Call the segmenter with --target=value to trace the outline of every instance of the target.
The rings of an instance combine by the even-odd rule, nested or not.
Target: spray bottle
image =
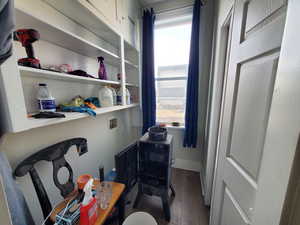
[[[83,201],[81,205],[80,212],[80,225],[94,225],[98,217],[98,208],[96,198],[94,197],[92,193],[93,179],[90,179],[85,186],[83,191],[85,193]]]
[[[99,79],[106,80],[107,80],[107,76],[106,69],[104,63],[104,57],[100,56],[102,57],[98,57],[98,62],[100,63],[99,67],[98,74]]]

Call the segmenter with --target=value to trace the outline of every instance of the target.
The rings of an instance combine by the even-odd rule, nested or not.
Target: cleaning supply
[[[109,88],[111,89],[113,96],[113,105],[117,105],[117,93],[115,89],[116,88],[110,87]]]
[[[88,174],[82,174],[84,175],[80,175],[77,180],[78,194],[77,198],[79,202],[82,202],[84,195],[84,188],[86,184],[87,184],[89,180],[93,178],[92,175]]]
[[[120,87],[117,92],[117,105],[122,105],[122,92]]]
[[[104,63],[104,59],[101,55],[101,57],[98,57],[98,62],[100,63],[99,67],[98,74],[99,79],[106,80],[107,80],[107,76],[106,69]]]
[[[39,85],[38,94],[37,92],[38,107],[40,112],[55,112],[56,110],[55,97],[54,99],[48,89],[47,84],[43,83],[40,83]]]
[[[119,73],[118,72],[117,77],[118,81],[121,82],[121,74]]]
[[[131,104],[131,95],[128,89],[126,87],[126,104],[129,105]]]
[[[99,92],[99,97],[100,103],[102,107],[110,107],[114,105],[113,97],[113,93],[111,89],[106,86],[105,86],[101,88]]]
[[[80,225],[94,225],[98,217],[98,207],[96,199],[93,195],[92,191],[93,181],[95,180],[91,179],[86,183],[86,184],[84,187],[84,193],[85,193],[83,201],[81,205],[80,212]]]

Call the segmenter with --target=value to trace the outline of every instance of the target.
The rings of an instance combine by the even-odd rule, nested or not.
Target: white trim
[[[155,78],[155,81],[172,81],[176,80],[174,81],[179,80],[187,80],[188,77],[186,76],[175,76],[173,77],[159,77]]]
[[[173,126],[169,124],[168,123],[166,127],[167,129],[176,130],[184,130],[185,128],[185,126],[183,125],[177,126]]]
[[[182,159],[175,159],[175,164],[172,166],[175,168],[187,170],[198,172],[200,172],[200,162],[198,161],[194,161]]]
[[[227,74],[228,64],[230,56],[229,52],[231,43],[231,39],[233,11],[233,5],[229,11],[219,31],[220,35],[218,40],[219,46],[217,50],[218,54],[214,57],[218,62],[214,72],[216,75],[214,78],[212,85],[213,85],[212,90],[218,90],[212,93],[211,100],[211,115],[210,120],[208,126],[209,126],[207,158],[206,167],[205,169],[206,173],[206,185],[205,189],[206,191],[204,199],[206,205],[210,205],[213,197],[214,183],[215,176],[216,172],[219,147],[219,140],[222,114],[225,89]],[[229,31],[225,31],[229,28]]]

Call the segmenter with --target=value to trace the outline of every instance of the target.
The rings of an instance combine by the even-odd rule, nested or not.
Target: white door
[[[213,202],[211,210],[211,225],[241,225],[252,224],[255,216],[257,195],[260,189],[259,182],[265,148],[265,140],[269,118],[272,98],[277,71],[286,15],[286,0],[236,0],[234,8],[233,21],[233,28],[228,73],[228,77],[224,99],[223,117],[221,123],[221,133],[213,198]]]

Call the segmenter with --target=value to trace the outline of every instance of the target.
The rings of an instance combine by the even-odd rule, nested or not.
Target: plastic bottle
[[[102,107],[110,107],[114,105],[113,98],[113,93],[111,89],[106,86],[105,86],[101,88],[99,92],[99,96],[100,104]]]
[[[128,89],[126,87],[126,104],[129,105],[131,104],[131,95]]]
[[[122,105],[122,90],[120,87],[117,92],[117,105]],[[131,103],[131,95],[128,89],[126,88],[125,90],[126,96],[125,100],[127,105],[130,105]]]
[[[98,217],[98,210],[97,201],[95,197],[93,197],[92,190],[93,183],[93,179],[90,179],[85,186],[83,191],[85,193],[83,201],[81,205],[80,212],[80,225],[93,225],[96,221]]]
[[[99,66],[98,75],[99,79],[106,80],[107,80],[107,74],[106,69],[104,63],[104,59],[101,55],[101,57],[96,57],[98,58]]]
[[[120,87],[117,92],[117,105],[122,105],[122,92]]]
[[[117,105],[117,93],[115,89],[116,88],[110,87],[109,87],[111,90],[113,94],[113,105]]]
[[[55,112],[56,110],[55,98],[53,97],[52,96],[48,89],[47,84],[43,83],[41,83],[40,82],[38,91],[37,96],[39,111],[42,112]]]

